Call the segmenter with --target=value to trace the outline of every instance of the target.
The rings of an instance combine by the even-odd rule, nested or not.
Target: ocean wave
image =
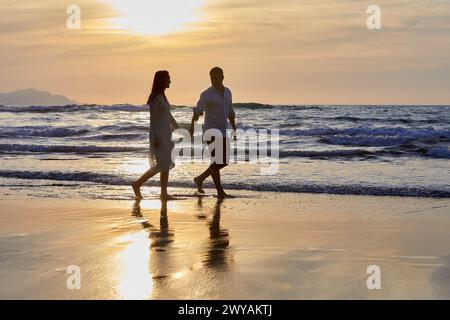
[[[441,138],[450,139],[450,130],[439,130],[432,128],[409,129],[401,127],[371,128],[360,127],[343,129],[325,128],[303,129],[284,129],[280,130],[280,135],[291,136],[313,136],[324,137],[322,136],[353,137],[357,136],[366,137],[374,136],[379,137],[392,137],[400,139],[414,139]],[[89,128],[65,127],[39,126],[3,127],[0,136],[7,137],[67,137],[81,135],[91,132],[96,133],[107,131],[128,132],[136,132],[149,133],[149,125],[121,124],[116,125],[107,125]],[[246,130],[249,129],[267,129],[262,127],[240,125],[239,128]],[[179,125],[182,128],[189,128],[190,123],[180,122]]]
[[[0,133],[0,137],[66,137],[82,135],[87,133],[90,131],[87,129],[80,129],[69,127],[61,127],[39,126],[24,126],[22,127],[3,127]]]
[[[370,123],[393,124],[404,124],[408,125],[415,124],[421,125],[426,124],[430,125],[435,124],[445,125],[450,123],[449,119],[419,119],[388,117],[385,118],[381,117],[367,117],[345,116],[317,115],[312,115],[298,114],[291,117],[285,122],[283,123],[283,127],[298,127],[302,121],[341,122],[341,123],[350,122],[355,124],[362,123]]]
[[[348,159],[357,158],[365,158],[392,157],[400,157],[411,156],[431,158],[442,159],[450,159],[450,150],[446,147],[434,147],[428,148],[411,145],[392,146],[393,141],[385,140],[379,140],[378,142],[380,146],[387,147],[374,150],[359,149],[327,150],[322,151],[294,150],[279,151],[280,158],[299,157],[303,157],[317,159],[323,159],[344,158]],[[357,144],[359,143],[363,144],[363,141],[350,142],[355,146],[365,146]],[[371,141],[371,149],[373,146],[373,141]],[[340,140],[339,144],[343,142]]]
[[[108,146],[95,146],[87,145],[83,146],[63,145],[39,145],[17,144],[0,144],[0,152],[10,152],[43,153],[73,153],[82,154],[103,153],[126,152],[143,152],[143,149],[138,147],[130,147]]]
[[[113,153],[132,152],[143,153],[147,151],[146,147],[141,148],[137,147],[99,146],[88,145],[84,146],[64,145],[40,145],[18,144],[0,144],[0,152],[13,153],[67,153],[84,154],[107,153]],[[372,156],[385,153],[382,151],[371,151],[360,149],[347,149],[343,150],[325,150],[321,151],[309,150],[280,150],[278,154],[280,158],[302,157],[313,158],[357,157],[368,156]],[[243,154],[247,155],[252,154],[257,155],[259,151],[255,150],[250,153],[250,149],[246,148],[245,150],[239,149],[237,154]],[[106,135],[101,137],[95,136],[90,138],[97,140],[99,139],[108,140],[113,140],[117,138],[115,134],[110,137]],[[182,145],[176,147],[183,151],[187,150],[193,154],[195,148],[191,147],[186,149],[186,146]],[[131,135],[131,137],[124,137],[127,139],[140,138],[140,135]],[[123,135],[119,135],[120,139],[124,139]]]
[[[105,125],[96,128],[97,131],[134,131],[149,132],[149,125]]]
[[[148,139],[148,135],[144,134],[140,134],[124,133],[122,134],[104,134],[94,135],[86,137],[81,137],[80,140],[103,141],[122,141],[137,140]]]
[[[329,137],[320,139],[320,142],[327,144],[334,145],[352,146],[365,147],[384,147],[399,146],[406,143],[413,141],[413,138],[397,137],[390,137],[376,136],[372,137],[366,136],[337,136],[333,137]]]
[[[239,183],[224,183],[225,188],[237,190],[248,190],[268,192],[314,193],[329,194],[354,195],[390,196],[413,197],[433,197],[450,198],[450,190],[445,190],[427,187],[416,186],[412,187],[384,186],[374,186],[358,184],[344,185],[325,185],[314,183],[286,184],[287,185],[274,183],[270,184],[266,183],[261,184]],[[0,170],[0,177],[21,179],[36,180],[71,181],[96,183],[106,185],[128,186],[133,182],[133,177],[124,177],[106,174],[87,172],[68,172],[48,171],[50,172],[35,171]],[[193,187],[191,181],[171,181],[171,186],[176,187]],[[158,186],[158,181],[150,181],[147,185],[154,186]],[[213,185],[207,184],[206,187],[210,187]]]
[[[405,144],[406,145],[384,148],[372,149],[343,149],[321,150],[279,150],[278,155],[280,159],[285,158],[301,158],[324,159],[344,158],[349,160],[353,158],[373,158],[387,156],[392,156],[396,157],[403,156],[414,156],[446,159],[450,158],[450,150],[446,147],[434,147],[428,148]],[[133,152],[139,154],[145,154],[148,150],[148,146],[106,146],[84,145],[45,145],[23,144],[0,144],[0,153],[28,154],[31,153],[63,153],[82,154],[87,155],[99,153],[124,153]],[[129,134],[127,135],[107,135],[88,137],[83,137],[83,140],[102,140],[106,141],[113,140],[137,140],[142,138],[142,135]],[[234,150],[238,154],[242,154],[246,155],[245,161],[249,161],[248,154],[258,155],[258,149],[251,152],[249,148]],[[187,150],[193,154],[194,148],[193,147],[186,149],[186,145],[180,145],[175,147],[183,151]],[[364,141],[350,141],[355,145]],[[380,140],[381,145],[386,145],[385,140]],[[370,139],[370,143],[373,145],[374,141]],[[270,149],[268,154],[274,154]],[[341,140],[335,143],[343,143]],[[261,157],[266,157],[262,154]]]
[[[144,125],[124,124],[119,124],[115,125],[106,125],[95,128],[95,131],[117,131],[122,132],[120,131],[134,132],[132,131],[139,132],[144,132],[148,133],[149,131],[149,125]],[[191,124],[190,122],[185,122],[179,121],[178,124],[180,128],[189,129]]]
[[[441,147],[435,147],[428,150],[427,150],[425,154],[428,156],[436,158],[450,159],[450,148],[443,146],[439,146]]]
[[[372,151],[361,149],[346,149],[344,150],[326,150],[322,151],[310,150],[291,150],[279,151],[280,158],[296,157],[319,158],[324,158],[326,159],[338,157],[360,157],[375,156],[378,154],[384,154],[384,151]]]
[[[369,122],[392,123],[415,124],[413,123],[424,124],[434,124],[441,123],[447,120],[441,119],[443,120],[434,119],[419,119],[403,118],[399,118],[391,117],[393,118],[373,117],[366,117],[344,116],[339,116],[333,117],[326,118],[326,120],[345,121],[358,123],[356,122]],[[313,117],[316,119],[323,119],[323,117]],[[447,123],[449,122],[444,122]]]
[[[280,130],[280,135],[295,136],[330,136],[334,135],[345,136],[371,136],[396,137],[418,139],[441,138],[450,139],[450,130],[446,129],[437,129],[432,127],[418,128],[409,128],[397,126],[395,127],[370,127],[359,126],[355,127],[342,129],[328,128],[298,129],[285,129]]]

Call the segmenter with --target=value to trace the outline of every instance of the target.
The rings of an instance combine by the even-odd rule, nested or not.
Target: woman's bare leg
[[[161,193],[161,199],[168,199],[167,188],[169,176],[169,171],[165,171],[160,173]]]
[[[142,199],[143,197],[140,191],[141,186],[149,179],[155,175],[156,173],[154,170],[150,169],[149,169],[136,181],[133,184],[132,182],[132,187],[135,194],[136,198]]]

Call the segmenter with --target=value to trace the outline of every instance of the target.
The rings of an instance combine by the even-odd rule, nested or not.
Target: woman
[[[169,175],[169,170],[175,166],[172,160],[171,154],[174,146],[172,139],[172,130],[178,128],[178,124],[170,113],[170,105],[165,94],[165,90],[170,87],[171,80],[168,71],[158,71],[155,74],[151,93],[147,102],[150,112],[150,149],[149,153],[150,167],[139,179],[132,184],[133,191],[137,199],[142,199],[143,197],[140,191],[141,186],[150,178],[160,172],[161,194],[161,200],[168,200],[172,198],[167,193],[167,187]]]

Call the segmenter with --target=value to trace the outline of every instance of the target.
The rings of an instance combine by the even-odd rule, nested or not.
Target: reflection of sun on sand
[[[450,284],[447,277],[450,266],[450,222],[448,218],[449,199],[431,199],[341,196],[244,192],[241,197],[218,202],[212,196],[200,199],[190,198],[169,202],[165,208],[159,200],[145,200],[138,204],[128,201],[90,201],[26,198],[22,196],[6,196],[0,200],[3,212],[0,216],[1,257],[0,298],[127,299],[131,298],[142,299],[270,299],[359,298],[363,299],[392,298],[450,298]],[[79,265],[82,271],[81,290],[67,290],[65,268],[70,265]],[[367,290],[367,268],[372,264],[381,268],[381,290]]]
[[[118,261],[121,266],[120,269],[119,289],[120,297],[126,299],[143,299],[151,297],[152,289],[152,278],[148,268],[148,262],[150,257],[149,250],[149,245],[150,243],[147,232],[142,231],[124,236],[119,239],[120,242],[130,242],[125,249],[118,254]]]

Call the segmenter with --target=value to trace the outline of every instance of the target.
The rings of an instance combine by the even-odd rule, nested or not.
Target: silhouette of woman
[[[174,146],[172,139],[172,130],[180,128],[170,112],[170,105],[165,94],[165,90],[170,87],[171,80],[168,71],[163,70],[155,73],[152,90],[147,102],[150,112],[150,149],[149,153],[150,169],[145,172],[139,179],[132,184],[133,191],[137,199],[142,199],[143,197],[140,191],[141,186],[149,179],[160,172],[161,193],[160,197],[164,200],[169,200],[173,198],[167,194],[167,187],[169,175],[169,171],[175,166],[172,160],[171,154]]]

